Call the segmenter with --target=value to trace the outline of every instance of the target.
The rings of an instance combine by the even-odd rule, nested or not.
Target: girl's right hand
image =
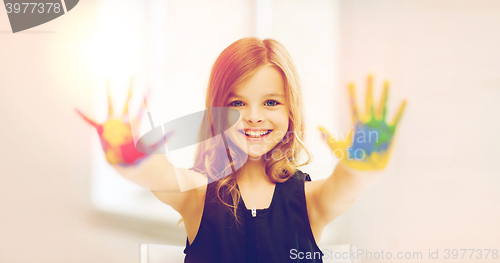
[[[96,129],[107,161],[121,176],[143,187],[150,189],[155,196],[162,202],[169,205],[186,219],[186,226],[195,225],[191,219],[201,218],[207,182],[207,177],[202,174],[189,170],[175,167],[168,160],[160,147],[164,147],[166,142],[171,136],[173,131],[164,135],[160,127],[153,128],[151,132],[143,136],[135,143],[133,135],[139,134],[136,129],[138,129],[141,117],[145,110],[144,103],[140,108],[136,117],[129,121],[128,114],[128,102],[131,97],[132,86],[130,87],[126,105],[120,117],[113,117],[113,106],[108,86],[108,118],[104,123],[98,124],[76,109],[77,113],[88,123]],[[153,141],[153,145],[145,145],[143,138],[154,135],[149,141]],[[199,189],[195,191],[187,191],[195,188]]]
[[[142,161],[144,160],[159,147],[163,146],[172,134],[172,132],[167,134],[153,145],[145,145],[142,140],[138,139],[137,144],[134,142],[132,129],[136,129],[139,125],[132,125],[128,115],[128,103],[132,94],[132,85],[130,85],[127,101],[120,117],[113,116],[114,111],[109,86],[107,87],[108,95],[108,118],[104,123],[100,124],[94,121],[77,109],[76,111],[84,120],[95,128],[99,136],[101,145],[109,164],[113,166],[119,173],[123,175],[139,170]],[[137,116],[132,121],[134,123],[139,123],[144,111],[144,105],[142,105],[138,112]],[[136,130],[133,132],[137,134]]]

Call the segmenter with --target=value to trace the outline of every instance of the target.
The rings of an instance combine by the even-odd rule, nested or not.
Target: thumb
[[[318,128],[321,134],[322,139],[326,141],[327,145],[328,144],[332,151],[334,151],[339,148],[339,144],[335,138],[329,133],[327,129],[321,126],[318,127]]]

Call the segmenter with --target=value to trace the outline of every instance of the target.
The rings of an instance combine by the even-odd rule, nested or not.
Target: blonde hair
[[[301,97],[300,81],[294,64],[289,54],[282,44],[272,39],[261,39],[253,37],[249,37],[238,40],[226,48],[217,58],[212,68],[207,89],[206,104],[207,109],[214,107],[226,107],[228,97],[241,83],[251,77],[261,68],[269,65],[275,69],[282,75],[285,89],[285,98],[289,113],[289,126],[288,131],[282,140],[271,150],[263,156],[266,161],[265,166],[266,174],[272,182],[284,182],[294,175],[296,168],[307,164],[311,162],[312,157],[303,142],[305,129],[304,120],[304,107]],[[196,152],[194,166],[190,169],[204,174],[213,181],[218,181],[217,190],[217,196],[233,213],[237,221],[236,211],[241,195],[236,185],[236,167],[241,167],[246,159],[245,154],[229,140],[222,142],[221,136],[211,138],[214,134],[209,128],[200,129],[200,138],[210,138],[201,142]],[[207,113],[204,120],[205,124],[211,123],[214,127],[216,123],[224,128],[223,119],[213,120],[214,114]],[[297,163],[302,151],[307,154],[307,160],[301,164]],[[229,165],[225,165],[228,156],[230,160]],[[211,127],[206,124],[201,127]],[[228,202],[231,197],[232,203]]]

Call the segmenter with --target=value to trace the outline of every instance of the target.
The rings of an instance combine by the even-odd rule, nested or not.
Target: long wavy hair
[[[265,170],[269,179],[276,183],[284,182],[294,175],[296,168],[311,163],[312,156],[303,143],[305,134],[304,115],[304,106],[302,101],[300,80],[295,66],[289,54],[282,44],[272,39],[261,39],[253,37],[249,37],[238,40],[226,48],[217,58],[212,68],[207,89],[206,108],[211,109],[215,107],[226,107],[229,95],[244,81],[250,78],[262,67],[269,65],[278,71],[282,76],[284,83],[286,104],[288,105],[289,123],[288,131],[282,140],[271,150],[264,154]],[[236,184],[236,177],[238,170],[244,163],[247,157],[235,144],[221,136],[212,137],[215,133],[208,124],[219,127],[227,127],[227,116],[213,119],[219,115],[208,112],[203,120],[204,124],[200,130],[199,138],[210,138],[199,143],[195,156],[195,163],[191,170],[204,174],[208,177],[209,182],[217,183],[217,196],[234,214],[236,221],[239,221],[236,212],[241,196]],[[300,156],[304,150],[307,156],[306,162],[298,163]]]

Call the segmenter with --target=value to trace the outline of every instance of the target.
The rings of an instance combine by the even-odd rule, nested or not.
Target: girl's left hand
[[[331,149],[341,162],[350,167],[359,170],[380,170],[386,167],[391,152],[393,139],[397,125],[404,111],[406,100],[404,100],[399,108],[398,112],[390,124],[386,123],[386,114],[387,110],[386,106],[389,82],[385,82],[381,100],[376,110],[374,108],[372,90],[372,76],[369,76],[367,85],[365,114],[360,114],[356,106],[354,84],[350,83],[348,88],[350,96],[350,102],[354,126],[346,137],[341,135],[342,140],[335,139],[323,126],[319,128]]]

